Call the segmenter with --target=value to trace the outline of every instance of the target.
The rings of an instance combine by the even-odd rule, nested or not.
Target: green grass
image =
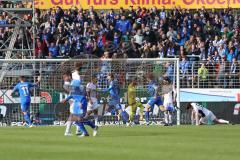
[[[177,126],[171,127],[149,126],[138,126],[129,128],[123,127],[104,127],[100,128],[98,137],[91,137],[81,139],[75,136],[71,137],[63,137],[64,127],[36,127],[32,128],[12,127],[0,128],[0,160],[68,160],[72,159],[87,160],[158,160],[162,159],[167,160],[235,160],[239,160],[240,152],[240,127],[236,125],[234,126],[225,126]]]

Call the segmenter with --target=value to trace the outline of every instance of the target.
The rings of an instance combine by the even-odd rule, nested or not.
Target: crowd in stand
[[[218,61],[223,57],[230,62],[235,58],[240,59],[239,52],[239,44],[240,38],[239,34],[240,28],[240,15],[234,16],[231,9],[216,11],[209,11],[204,9],[191,11],[183,9],[179,9],[175,8],[171,10],[153,8],[148,10],[144,8],[134,8],[130,5],[129,9],[121,9],[118,11],[113,10],[101,11],[96,11],[91,6],[89,10],[77,9],[62,10],[59,6],[56,10],[37,11],[35,15],[36,23],[38,27],[38,37],[36,51],[37,57],[42,58],[48,57],[53,58],[60,56],[67,57],[72,57],[83,54],[93,55],[97,57],[102,57],[105,52],[109,52],[110,57],[114,55],[118,57],[140,58],[171,57],[178,57],[191,56],[190,61],[201,60],[207,60],[210,55],[214,61]]]
[[[73,58],[79,56],[85,55],[97,58],[151,58],[178,57],[181,59],[180,66],[182,81],[182,85],[186,87],[192,86],[192,82],[199,81],[203,87],[214,86],[218,84],[222,84],[229,88],[230,81],[233,87],[239,83],[239,67],[238,62],[240,59],[240,15],[234,14],[232,9],[212,10],[207,10],[204,8],[197,10],[191,10],[178,8],[174,8],[170,10],[163,9],[158,9],[154,7],[150,9],[130,6],[129,9],[120,8],[119,10],[94,10],[93,6],[86,10],[74,8],[66,10],[60,8],[45,10],[36,10],[34,17],[37,28],[37,36],[35,52],[37,58]],[[8,37],[8,29],[0,27],[0,42],[3,37]],[[0,14],[0,25],[10,23],[5,14]],[[210,79],[215,79],[215,82],[208,83]],[[202,61],[201,65],[195,65],[197,62]],[[191,74],[198,75],[197,79]],[[235,82],[231,82],[233,78]]]

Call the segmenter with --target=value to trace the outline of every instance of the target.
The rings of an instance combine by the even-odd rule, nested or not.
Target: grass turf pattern
[[[171,127],[153,126],[137,126],[131,127],[111,126],[99,127],[99,136],[95,137],[78,138],[77,136],[65,137],[63,135],[65,127],[36,127],[32,128],[18,127],[5,127],[0,128],[0,160],[70,160],[74,159],[85,160],[161,160],[159,159],[168,160],[239,160],[240,153],[240,126],[221,125],[217,126],[175,126]]]

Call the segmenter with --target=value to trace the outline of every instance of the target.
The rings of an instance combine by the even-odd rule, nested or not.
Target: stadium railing
[[[224,65],[219,62],[215,62],[211,61],[212,62],[202,61],[196,61],[194,62],[189,62],[190,64],[189,69],[188,69],[186,74],[180,74],[180,88],[240,88],[240,68],[239,64],[240,62],[236,63],[236,66],[235,73],[232,69],[232,63],[228,62],[224,62]],[[204,75],[199,74],[198,72],[204,62],[207,73],[203,73]]]

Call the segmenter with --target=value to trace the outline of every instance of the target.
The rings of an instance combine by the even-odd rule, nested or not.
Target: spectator
[[[126,20],[126,16],[124,15],[122,15],[121,18],[121,20],[117,21],[115,26],[116,30],[119,30],[123,35],[127,33],[126,32],[130,31],[131,29],[131,25],[130,21]]]
[[[167,14],[165,10],[165,7],[163,6],[160,12],[160,18],[163,20],[165,20],[167,16]]]
[[[198,70],[199,84],[200,87],[203,88],[207,88],[208,86],[208,69],[206,68],[204,63],[202,63],[200,68]]]
[[[200,59],[198,57],[200,56],[200,52],[198,48],[197,48],[195,44],[192,44],[191,49],[189,53],[190,56],[191,54],[190,62],[192,62]]]
[[[111,65],[109,61],[103,61],[102,63],[101,72],[105,74],[109,73],[111,70]],[[101,59],[103,60],[106,59],[110,59],[110,53],[108,52],[104,52],[104,53]]]
[[[6,25],[7,23],[7,19],[4,19],[3,16],[0,15],[0,25]]]
[[[214,47],[218,47],[220,45],[221,41],[219,39],[218,35],[216,35],[214,40],[211,42],[211,45],[214,49]]]
[[[93,39],[88,39],[84,49],[85,53],[83,54],[89,55],[93,54],[96,49],[97,49],[97,45],[96,41],[92,40]]]
[[[218,86],[223,86],[225,89],[227,86],[227,80],[228,68],[228,64],[225,59],[224,56],[221,60],[220,64],[219,65],[219,69],[217,78],[218,82]]]
[[[164,77],[168,78],[171,82],[173,82],[174,74],[174,68],[173,64],[172,64],[169,62],[167,62],[165,68],[166,66],[166,74],[165,72]]]
[[[118,47],[120,43],[120,37],[118,33],[119,32],[115,32],[114,34],[114,38],[113,42],[116,48],[118,48]]]
[[[110,23],[106,36],[106,40],[109,41],[113,41],[114,39],[114,26],[111,24]]]
[[[186,39],[181,37],[181,34],[177,34],[177,38],[173,38],[174,41],[176,46],[179,48],[181,47],[179,46],[184,46],[184,45],[186,41]]]
[[[177,32],[172,29],[174,28],[170,26],[167,33],[167,38],[169,38],[171,40],[175,37],[177,36]]]
[[[180,78],[181,86],[184,87],[182,88],[187,87],[188,74],[189,66],[189,62],[185,56],[183,57],[182,58],[182,59],[180,63],[180,71],[181,75]]]
[[[150,53],[149,57],[152,58],[156,58],[158,55],[158,50],[156,45],[153,45],[151,49],[150,47]]]
[[[212,30],[213,32],[213,27],[210,22],[209,19],[204,27],[203,32],[204,32],[209,35],[212,35],[213,34]]]
[[[208,55],[213,55],[216,48],[215,47],[212,41],[209,42]]]
[[[187,53],[190,52],[191,48],[192,45],[196,43],[195,41],[195,37],[193,35],[189,37],[191,38],[185,43],[184,47]]]
[[[225,54],[228,62],[232,62],[233,59],[237,57],[237,50],[236,50],[233,48],[228,49],[228,47],[225,51]]]
[[[230,65],[229,80],[229,84],[230,88],[239,88],[239,84],[240,72],[240,68],[238,63],[235,57],[232,61],[232,63]]]
[[[212,56],[210,56],[212,55],[208,56],[207,61],[205,65],[205,67],[208,71],[208,85],[209,87],[213,87],[215,85],[216,73],[216,69],[215,71],[216,66],[215,61],[214,61]]]
[[[225,49],[223,44],[222,43],[218,49],[218,52],[221,58],[224,58],[226,56],[225,53]]]
[[[53,42],[52,42],[49,47],[49,58],[57,58],[55,57],[59,56],[59,47]]]
[[[205,42],[203,41],[202,41],[199,46],[200,58],[200,60],[206,60],[207,59],[206,56],[207,58],[206,49]]]
[[[158,52],[159,50],[158,54],[160,58],[164,58],[165,56],[165,52],[162,44],[158,43]]]
[[[144,37],[143,38],[142,31],[140,29],[136,32],[138,33],[134,36],[134,42],[138,47],[138,48],[142,46]]]
[[[42,58],[47,56],[46,51],[46,45],[43,43],[38,39],[37,41],[37,45],[35,50],[36,56],[35,54],[36,58]]]
[[[65,40],[64,44],[61,44],[60,47],[60,54],[65,57],[70,56],[71,48],[71,46],[68,40]]]
[[[154,44],[156,44],[156,40],[154,32],[151,30],[149,25],[146,25],[145,29],[144,30],[144,38],[146,41],[146,42]]]
[[[167,56],[171,58],[171,57],[175,57],[176,56],[176,52],[175,45],[174,43],[170,42],[168,47],[167,50]]]
[[[213,59],[215,63],[220,61],[221,60],[221,56],[219,54],[217,50],[214,51]]]

